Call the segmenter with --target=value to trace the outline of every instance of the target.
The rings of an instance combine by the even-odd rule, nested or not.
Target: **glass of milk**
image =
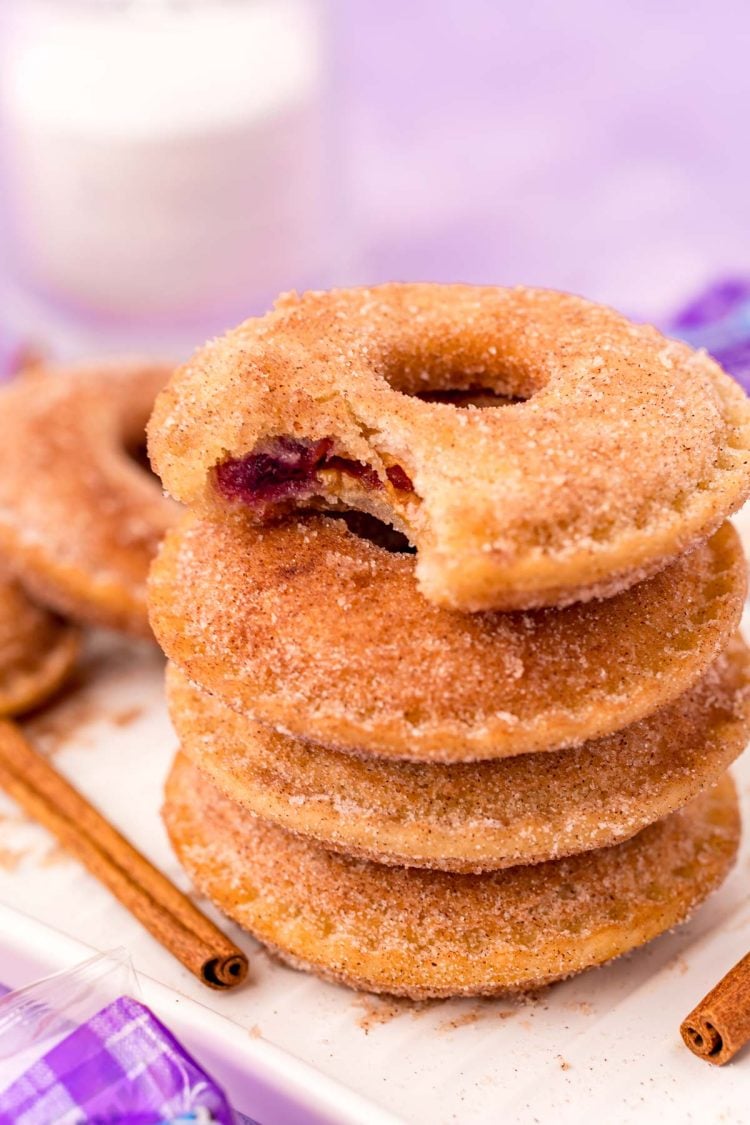
[[[6,317],[41,344],[63,354],[130,346],[182,351],[248,315],[264,311],[279,290],[326,286],[333,265],[331,147],[325,88],[323,7],[317,0],[7,0],[0,36],[0,194],[2,221],[0,292]]]

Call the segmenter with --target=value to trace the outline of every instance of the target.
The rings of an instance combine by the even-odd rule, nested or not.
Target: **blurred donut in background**
[[[0,392],[5,438],[0,453],[0,546],[20,583],[40,603],[83,623],[105,626],[136,635],[150,635],[145,608],[145,583],[149,564],[165,531],[172,523],[176,509],[166,500],[144,457],[145,428],[155,397],[171,373],[169,364],[135,359],[95,362],[68,367],[38,367]]]
[[[80,634],[77,628],[31,601],[17,582],[0,572],[0,717],[8,717],[26,712],[42,703],[60,687],[73,669],[80,647]]]

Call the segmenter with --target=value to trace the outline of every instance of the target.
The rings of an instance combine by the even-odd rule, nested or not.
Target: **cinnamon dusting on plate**
[[[118,727],[129,727],[143,715],[144,711],[144,707],[136,705],[122,710],[112,715],[110,718],[111,723]]]
[[[93,700],[88,695],[80,693],[67,696],[59,705],[36,716],[25,725],[25,729],[39,750],[50,758],[66,747],[73,737],[79,740],[82,728],[107,717],[107,711],[100,702]]]
[[[514,1017],[526,1002],[525,998],[514,999],[514,1007],[499,1006],[496,1000],[489,999],[475,1003],[467,1010],[449,1018],[436,1025],[438,1033],[450,1032],[462,1027],[471,1025],[481,1021],[504,1020]]]
[[[12,872],[16,870],[28,854],[27,850],[17,850],[5,847],[0,844],[0,870],[7,872]]]
[[[39,860],[39,866],[43,868],[47,868],[59,866],[60,864],[73,862],[72,857],[61,845],[54,842]]]
[[[363,1014],[357,1019],[357,1025],[367,1034],[374,1027],[391,1022],[394,1019],[407,1014],[415,1017],[419,1015],[429,1006],[431,1002],[419,1001],[413,1001],[406,998],[378,996],[364,993],[354,998],[354,1006],[363,1010]]]

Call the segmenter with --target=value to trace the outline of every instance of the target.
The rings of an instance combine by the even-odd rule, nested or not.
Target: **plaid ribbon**
[[[78,1125],[82,1123],[152,1125],[181,1118],[231,1125],[234,1120],[225,1096],[159,1020],[142,1004],[123,996],[106,1007],[58,1043],[0,1095],[0,1125]]]

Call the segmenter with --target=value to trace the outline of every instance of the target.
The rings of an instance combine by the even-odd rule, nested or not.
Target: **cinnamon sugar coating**
[[[148,567],[160,539],[175,518],[176,508],[164,498],[157,480],[136,462],[135,455],[144,442],[145,426],[156,395],[170,373],[168,365],[135,360],[92,364],[33,372],[0,391],[4,438],[0,451],[0,544],[19,580],[40,602],[81,621],[148,636],[145,587]]]
[[[0,571],[0,718],[23,713],[42,703],[60,687],[74,667],[80,649],[80,635],[78,629],[31,601],[16,582]]]
[[[169,710],[185,756],[225,795],[244,809],[332,848],[381,862],[460,871],[480,871],[545,860],[609,845],[629,837],[690,801],[717,780],[744,748],[750,733],[750,653],[738,637],[696,686],[660,712],[617,733],[573,749],[488,762],[446,765],[365,759],[306,744],[249,721],[193,685],[171,664],[167,676]]]
[[[738,539],[730,525],[653,578],[609,600],[535,612],[459,614],[428,603],[416,588],[414,556],[392,553],[352,533],[341,520],[316,515],[264,529],[188,516],[166,539],[150,573],[150,603],[152,628],[165,653],[194,681],[240,713],[289,734],[335,748],[422,761],[470,761],[574,745],[624,727],[667,704],[696,682],[718,655],[738,626],[746,585],[745,566]]]
[[[195,886],[224,912],[291,963],[353,987],[420,998],[489,994],[525,989],[601,964],[647,941],[680,922],[724,879],[735,858],[740,828],[737,797],[729,776],[684,808],[620,844],[552,862],[476,875],[384,866],[327,851],[319,845],[245,813],[216,790],[187,760],[178,757],[167,784],[164,818],[173,846]]]
[[[149,429],[151,457],[169,493],[200,512],[217,509],[260,522],[288,512],[296,504],[364,510],[404,532],[418,549],[416,576],[422,594],[437,604],[464,610],[531,608],[611,595],[654,573],[717,528],[750,493],[750,410],[743,391],[707,356],[591,302],[553,291],[428,284],[391,284],[373,288],[286,295],[267,316],[247,322],[201,349],[160,394]],[[481,403],[489,391],[510,398],[510,405],[488,409],[420,399],[417,395],[464,389]]]

